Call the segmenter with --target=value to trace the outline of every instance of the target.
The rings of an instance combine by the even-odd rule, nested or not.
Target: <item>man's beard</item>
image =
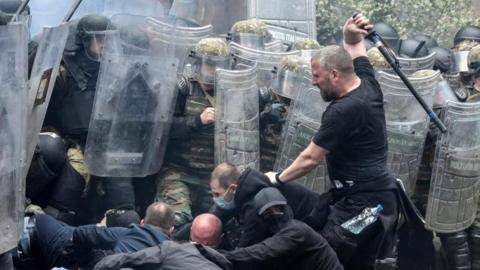
[[[336,94],[334,90],[329,86],[330,87],[325,87],[320,89],[321,96],[322,98],[325,102],[329,102],[335,99],[336,99]]]

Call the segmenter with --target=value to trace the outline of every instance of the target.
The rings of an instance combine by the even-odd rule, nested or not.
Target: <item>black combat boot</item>
[[[446,258],[449,269],[454,270],[468,270],[472,269],[470,261],[470,251],[468,241],[468,234],[464,231],[450,234],[441,234],[440,237],[442,245],[442,251],[445,258]]]
[[[469,244],[471,255],[471,260],[472,270],[480,270],[480,228],[478,227],[474,227],[472,226],[469,231]]]

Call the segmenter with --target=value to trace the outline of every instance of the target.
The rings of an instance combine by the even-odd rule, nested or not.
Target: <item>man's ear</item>
[[[144,219],[141,219],[140,221],[140,225],[145,225],[145,223]]]
[[[236,192],[238,185],[236,184],[231,184],[230,187],[231,192],[234,193]]]
[[[173,235],[174,230],[174,226],[171,226],[169,230],[168,231],[168,235],[171,236]]]
[[[340,74],[339,75],[339,71],[335,69],[333,69],[330,74],[332,75],[330,75],[332,79],[338,79]]]

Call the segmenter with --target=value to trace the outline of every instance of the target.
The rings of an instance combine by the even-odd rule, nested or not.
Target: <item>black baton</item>
[[[80,4],[81,4],[83,0],[76,0],[74,4],[72,6],[63,20],[62,23],[69,22],[72,17],[78,8]]]
[[[404,83],[413,95],[423,108],[427,114],[437,127],[442,133],[446,133],[447,129],[443,122],[439,118],[435,112],[430,108],[428,106],[421,96],[418,93],[413,86],[408,78],[403,72],[395,56],[390,52],[380,36],[373,30],[369,30],[369,31],[365,38],[369,39],[379,50],[383,56],[396,73]],[[359,14],[354,14],[353,17],[354,18]]]

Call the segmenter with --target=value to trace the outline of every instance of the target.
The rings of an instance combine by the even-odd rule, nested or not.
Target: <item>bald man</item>
[[[192,224],[190,235],[191,241],[195,243],[199,243],[208,246],[216,248],[220,243],[222,239],[223,235],[222,227],[222,223],[219,218],[212,214],[207,213],[200,215],[195,218]]]

